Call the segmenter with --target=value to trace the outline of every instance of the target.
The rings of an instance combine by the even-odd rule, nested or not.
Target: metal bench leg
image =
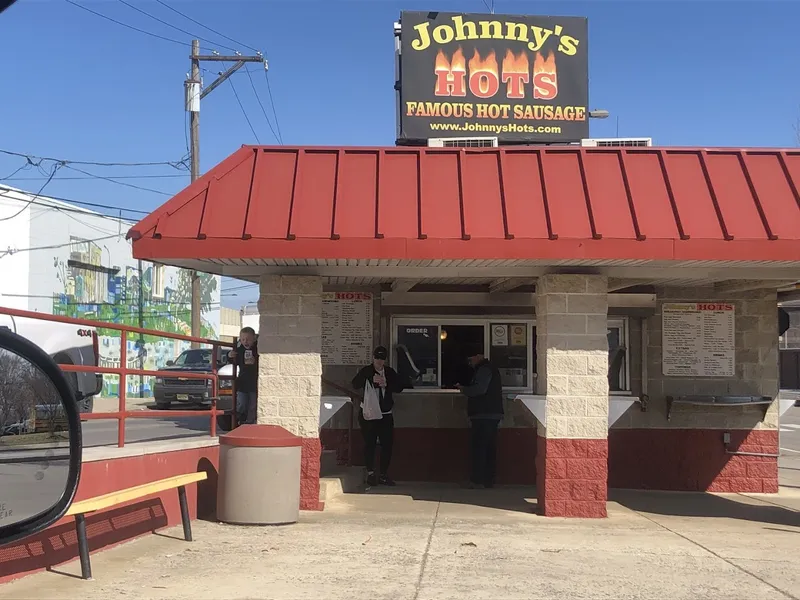
[[[83,514],[79,514],[75,516],[76,528],[82,577],[85,580],[92,580],[92,575],[85,518]]]
[[[193,541],[190,518],[186,494],[186,490],[184,486],[178,487],[178,492],[181,514],[184,534],[185,540],[190,542]]]

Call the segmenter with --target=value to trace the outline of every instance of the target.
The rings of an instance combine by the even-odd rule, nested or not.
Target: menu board
[[[703,377],[735,377],[735,308],[733,304],[725,303],[664,303],[662,310],[662,371],[664,376]]]
[[[373,326],[373,298],[371,293],[355,292],[327,292],[322,294],[322,365],[368,365],[372,360]]]

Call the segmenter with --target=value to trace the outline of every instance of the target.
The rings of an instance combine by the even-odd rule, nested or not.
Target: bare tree
[[[26,388],[25,382],[30,379],[30,364],[18,355],[2,350],[0,354],[0,437],[5,432],[8,426],[24,422],[30,417],[35,405],[33,397]]]

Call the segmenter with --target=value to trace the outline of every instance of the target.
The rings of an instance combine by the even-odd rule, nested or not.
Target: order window
[[[393,320],[393,365],[400,375],[410,382],[415,389],[454,389],[457,383],[468,384],[472,376],[472,370],[468,363],[468,355],[476,346],[483,349],[483,353],[499,369],[504,389],[535,390],[536,356],[536,329],[534,321],[507,319],[458,319],[404,318],[398,317]],[[610,392],[629,391],[627,334],[625,319],[608,319],[609,387]]]

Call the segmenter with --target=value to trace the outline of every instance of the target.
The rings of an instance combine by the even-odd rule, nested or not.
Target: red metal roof
[[[532,259],[777,260],[800,260],[800,151],[758,149],[517,147],[501,148],[305,148],[244,146],[131,229],[135,257],[144,259],[371,258],[408,259]]]

